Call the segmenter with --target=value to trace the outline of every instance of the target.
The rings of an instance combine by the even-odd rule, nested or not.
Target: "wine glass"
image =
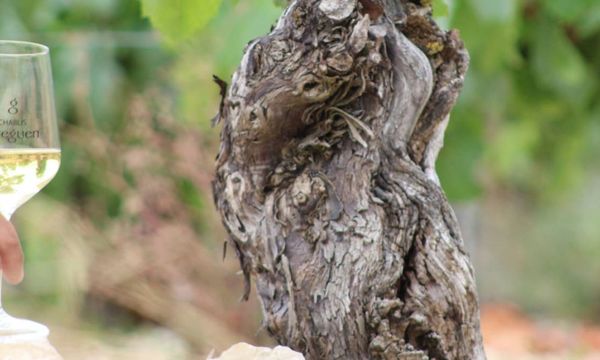
[[[16,209],[30,199],[52,180],[59,168],[61,155],[55,109],[49,51],[46,46],[29,42],[0,40],[0,215],[9,220]],[[16,341],[20,342],[25,339],[44,338],[48,335],[48,329],[43,325],[27,320],[16,319],[8,315],[2,307],[0,298],[0,343]]]

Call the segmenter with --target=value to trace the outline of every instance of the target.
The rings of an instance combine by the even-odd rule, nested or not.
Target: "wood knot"
[[[286,41],[276,40],[271,43],[269,49],[269,54],[272,59],[277,62],[281,62],[282,61],[287,57],[290,52],[290,48],[287,42]]]
[[[315,208],[317,204],[325,194],[326,190],[326,186],[322,179],[316,177],[312,177],[305,173],[297,177],[294,182],[290,193],[293,205],[303,212],[310,211]]]
[[[352,68],[354,61],[352,57],[348,53],[344,52],[343,53],[339,53],[331,57],[326,60],[327,66],[336,73],[343,74],[347,74]]]
[[[301,96],[311,102],[320,102],[326,100],[332,93],[332,89],[329,89],[328,84],[321,78],[311,73],[310,73],[303,76],[299,78],[298,85],[292,95]]]

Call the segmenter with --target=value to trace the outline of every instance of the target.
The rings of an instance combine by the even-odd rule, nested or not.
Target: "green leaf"
[[[434,17],[441,17],[448,16],[449,14],[449,9],[448,5],[447,0],[433,0],[432,6],[433,10],[433,13]]]
[[[456,109],[452,114],[444,142],[444,147],[441,152],[437,164],[437,170],[443,188],[451,201],[462,201],[471,200],[479,196],[482,190],[476,175],[484,146],[482,139],[483,124],[480,115],[463,106]]]
[[[190,38],[196,33],[207,25],[210,20],[218,13],[222,0],[141,0],[143,16],[148,17],[155,28],[160,31],[167,43],[173,45],[184,41]]]
[[[575,1],[571,0],[547,0],[542,2],[542,4],[545,10],[562,21],[571,22],[576,21],[582,14],[594,12],[591,8],[598,0],[579,0]]]
[[[582,36],[589,36],[596,32],[600,29],[600,2],[598,2],[589,7],[587,10],[575,24],[575,25]]]
[[[470,0],[470,2],[476,11],[479,18],[485,21],[494,21],[505,22],[511,20],[515,16],[517,5],[515,0]]]
[[[515,16],[498,15],[490,19],[482,14],[486,13],[497,7],[492,6],[488,3],[475,5],[472,0],[460,0],[453,3],[451,26],[459,29],[466,46],[471,54],[471,73],[475,70],[488,74],[494,74],[502,71],[507,64],[514,64],[520,62],[520,57],[517,51],[517,47],[520,25],[520,20]]]
[[[574,103],[582,103],[586,101],[590,93],[591,87],[590,81],[591,77],[588,72],[585,61],[577,49],[566,36],[562,28],[557,24],[548,19],[542,19],[534,25],[532,51],[533,71],[540,85],[544,86]]]
[[[240,1],[237,6],[230,1],[224,1],[218,15],[214,19],[200,35],[192,40],[188,46],[178,53],[178,59],[172,77],[181,91],[179,99],[182,113],[181,119],[197,122],[205,133],[212,134],[216,131],[206,119],[213,117],[216,112],[220,97],[214,86],[198,86],[198,83],[212,84],[211,75],[215,74],[224,79],[230,79],[232,73],[239,64],[243,53],[242,49],[252,39],[268,33],[271,25],[276,22],[282,11],[272,0],[262,0]]]
[[[539,140],[539,132],[538,125],[534,122],[527,119],[520,119],[520,121],[508,122],[498,129],[491,142],[486,150],[487,162],[498,178],[519,184],[523,184],[531,180],[536,175],[531,173],[535,168],[531,155],[535,146]]]

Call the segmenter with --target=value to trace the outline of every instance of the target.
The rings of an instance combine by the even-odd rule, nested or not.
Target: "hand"
[[[5,279],[12,284],[17,284],[21,282],[24,276],[23,265],[23,253],[17,233],[11,223],[6,220],[0,215],[0,265]]]

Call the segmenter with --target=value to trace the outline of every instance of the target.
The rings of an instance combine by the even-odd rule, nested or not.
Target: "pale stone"
[[[304,360],[303,355],[286,347],[278,346],[272,349],[264,347],[257,347],[244,343],[238,343],[222,353],[220,357],[216,358],[209,358],[209,360]]]
[[[40,342],[24,343],[0,343],[0,359],[3,360],[64,360],[53,347],[46,341],[38,341]]]

